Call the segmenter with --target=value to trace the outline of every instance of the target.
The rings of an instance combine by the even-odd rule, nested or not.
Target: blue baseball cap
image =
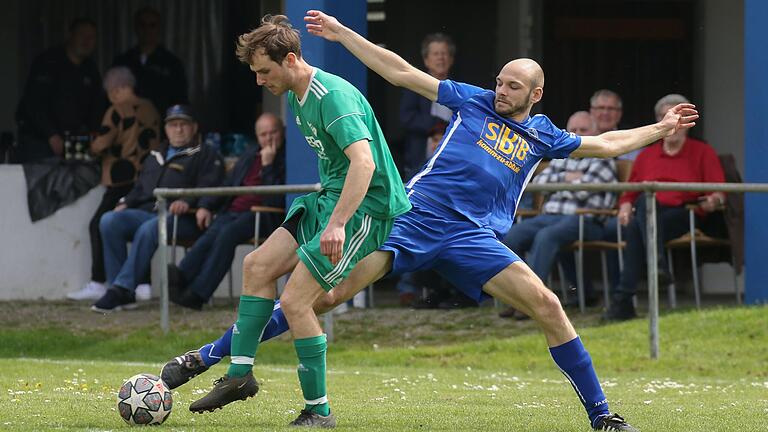
[[[172,106],[167,109],[165,118],[165,122],[167,122],[176,119],[180,119],[185,120],[191,122],[196,122],[193,113],[192,108],[188,105],[178,104]]]

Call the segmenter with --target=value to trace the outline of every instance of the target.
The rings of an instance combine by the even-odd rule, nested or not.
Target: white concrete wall
[[[0,199],[2,203],[0,214],[0,299],[32,299],[36,298],[55,299],[63,298],[66,292],[78,288],[90,278],[90,249],[88,231],[88,223],[99,203],[103,192],[102,187],[96,188],[73,204],[61,209],[51,216],[33,224],[30,219],[26,198],[26,183],[21,165],[0,165]]]
[[[704,117],[702,136],[720,153],[733,153],[739,169],[743,176],[744,161],[744,0],[705,0],[700,4],[697,16],[697,60],[696,65],[704,80],[700,84],[704,97],[702,101],[693,101],[699,105]]]
[[[21,165],[0,165],[0,198],[2,202],[0,213],[0,300],[23,299],[63,299],[67,292],[79,289],[89,280],[91,263],[88,224],[100,201],[103,193],[103,187],[95,188],[70,206],[61,209],[51,216],[35,223],[30,221],[26,199],[26,185]],[[252,246],[238,246],[233,264],[233,285],[235,298],[239,297],[242,283],[242,261],[246,254],[252,250]],[[153,294],[158,297],[157,272],[159,268],[159,256],[155,254],[152,268]],[[215,297],[229,297],[229,285],[226,277],[215,293]],[[185,256],[183,249],[177,248],[177,262]]]

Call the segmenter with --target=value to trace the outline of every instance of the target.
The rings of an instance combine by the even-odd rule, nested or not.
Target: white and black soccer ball
[[[171,392],[163,381],[157,376],[151,374],[143,373],[134,376],[127,380],[121,387],[118,393],[118,400],[117,407],[121,417],[128,423],[132,425],[159,425],[167,419],[171,412],[173,403]]]

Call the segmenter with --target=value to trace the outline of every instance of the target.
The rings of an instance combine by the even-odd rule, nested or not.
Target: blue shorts
[[[379,249],[393,252],[394,258],[390,274],[395,275],[417,271],[431,269],[436,271],[469,297],[479,302],[490,297],[482,291],[483,285],[494,276],[511,264],[521,259],[498,239],[492,229],[479,227],[457,212],[439,206],[415,194],[411,194],[410,198],[413,208],[407,213],[397,217],[387,240]]]

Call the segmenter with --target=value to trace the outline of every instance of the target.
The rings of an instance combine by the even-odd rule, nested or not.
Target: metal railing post
[[[655,193],[651,190],[645,190],[646,210],[647,238],[647,244],[646,242],[648,278],[649,313],[650,357],[653,359],[658,359],[659,353],[659,339],[658,316],[659,312],[658,295],[658,262],[656,214],[656,206]]]
[[[159,240],[158,244],[160,257],[160,298],[161,320],[161,330],[166,334],[170,331],[169,316],[168,268],[167,243],[167,201],[165,197],[159,196],[157,200],[158,216],[158,226]]]

